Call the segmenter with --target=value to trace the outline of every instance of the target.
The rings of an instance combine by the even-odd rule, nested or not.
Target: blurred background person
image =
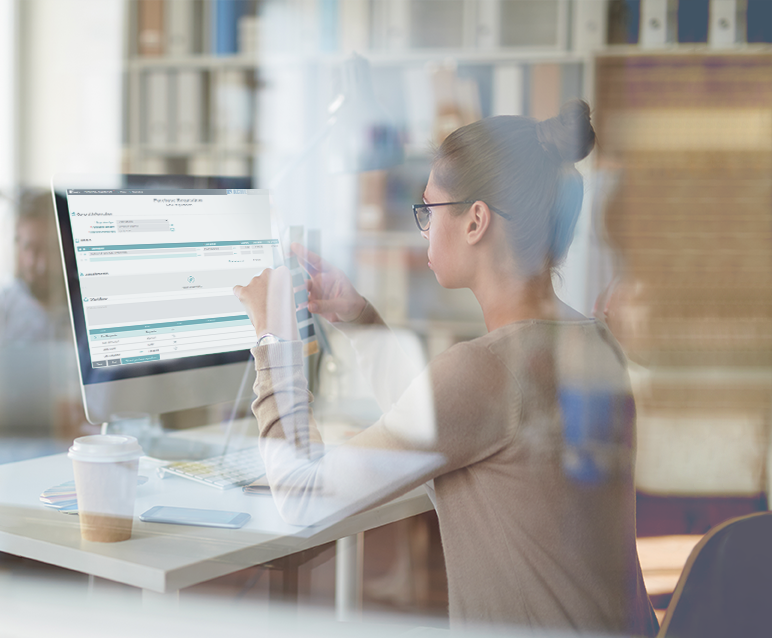
[[[14,279],[0,291],[0,344],[31,343],[61,338],[66,334],[64,294],[53,215],[53,207],[50,193],[43,189],[29,189],[24,191],[19,201],[15,225],[15,266]]]
[[[31,188],[23,191],[17,203],[14,230],[14,278],[0,290],[0,436],[3,440],[0,449],[0,463],[61,451],[80,431],[84,418],[78,394],[76,366],[65,299],[65,292],[51,195],[49,189]]]

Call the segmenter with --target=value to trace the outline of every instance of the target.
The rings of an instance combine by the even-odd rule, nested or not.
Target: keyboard
[[[163,467],[159,468],[159,474],[164,478],[169,475],[190,479],[206,485],[224,490],[248,484],[265,475],[265,469],[258,447],[251,447],[223,455],[194,461],[175,462]]]

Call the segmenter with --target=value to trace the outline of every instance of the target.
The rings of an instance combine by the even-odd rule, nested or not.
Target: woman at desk
[[[287,521],[310,525],[363,510],[432,480],[446,562],[452,626],[480,623],[505,623],[576,630],[655,635],[658,626],[642,580],[636,549],[633,477],[635,413],[623,353],[606,327],[563,304],[554,293],[551,275],[568,251],[582,204],[583,180],[573,165],[591,152],[595,139],[587,104],[578,100],[566,103],[557,117],[540,122],[521,116],[490,117],[456,130],[439,147],[421,204],[414,206],[415,219],[428,245],[429,265],[444,288],[471,288],[481,306],[488,334],[451,347],[416,376],[401,367],[394,348],[379,349],[387,357],[367,360],[383,337],[382,319],[341,272],[295,244],[293,249],[309,273],[309,308],[349,334],[366,369],[376,374],[381,364],[402,386],[379,396],[384,417],[342,446],[326,450],[313,421],[294,316],[291,278],[285,268],[267,271],[235,291],[250,315],[259,339],[254,352],[258,374],[253,407],[261,433],[261,448],[275,500]]]

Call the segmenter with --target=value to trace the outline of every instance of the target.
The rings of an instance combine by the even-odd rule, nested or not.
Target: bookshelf
[[[445,320],[451,333],[462,339],[485,327],[468,307],[475,303],[452,291],[436,291],[424,277],[423,241],[414,229],[408,206],[419,199],[429,168],[429,142],[438,143],[446,132],[477,118],[499,114],[527,114],[541,119],[554,115],[562,102],[575,95],[589,100],[602,120],[605,107],[595,85],[610,69],[594,62],[599,53],[632,57],[656,49],[667,55],[706,54],[722,47],[730,53],[768,47],[769,34],[752,25],[764,5],[752,0],[714,0],[690,4],[653,0],[140,0],[127,4],[124,169],[129,172],[252,175],[261,187],[303,151],[304,144],[319,130],[339,86],[339,65],[354,50],[370,60],[378,99],[394,117],[406,144],[406,164],[380,173],[352,178],[344,189],[335,190],[324,176],[323,158],[315,157],[298,172],[305,191],[276,195],[291,223],[325,227],[325,243],[331,240],[332,254],[347,254],[355,280],[392,322],[422,331]],[[568,289],[581,289],[581,295],[567,300],[586,313],[606,282],[569,282]],[[327,221],[337,214],[330,209],[313,219],[308,211],[340,201],[342,193],[351,200],[349,216],[330,234]],[[586,224],[575,245],[587,253],[591,225]],[[592,209],[593,164],[587,161],[588,192],[587,211]],[[689,9],[698,12],[698,29],[685,29]],[[443,319],[437,308],[451,308],[451,316]],[[657,20],[664,36],[651,33]],[[600,130],[601,139],[616,133]],[[592,269],[579,270],[579,279]]]
[[[576,43],[585,51],[601,46],[605,27],[605,1],[595,0],[573,7],[571,0],[377,0],[139,0],[126,3],[124,165],[126,171],[243,174],[260,175],[258,159],[262,151],[256,112],[264,69],[315,65],[329,75],[354,50],[366,56],[380,71],[412,74],[429,63],[454,59],[465,73],[472,66],[485,82],[482,115],[495,111],[528,112],[523,89],[496,89],[508,82],[527,82],[527,69],[540,64],[584,63]],[[576,13],[580,23],[591,25],[578,34],[568,22]],[[411,139],[412,152],[426,147],[426,140]]]
[[[126,4],[125,22],[128,26],[125,43],[124,116],[124,140],[123,169],[127,172],[145,173],[214,174],[241,176],[253,174],[259,146],[255,133],[255,104],[259,81],[256,51],[257,3],[253,1],[216,2],[203,0],[138,0]]]
[[[304,142],[319,130],[326,106],[334,99],[340,65],[353,50],[370,60],[378,99],[394,117],[406,144],[406,163],[401,167],[353,179],[347,193],[354,203],[350,229],[332,238],[333,252],[348,252],[353,279],[392,323],[421,333],[444,332],[447,344],[486,332],[473,299],[459,291],[441,291],[426,269],[424,241],[414,227],[409,205],[419,200],[429,171],[430,147],[451,130],[476,119],[494,114],[530,114],[542,118],[556,114],[561,103],[571,97],[592,95],[591,51],[603,47],[606,29],[606,0],[577,3],[567,0],[287,0],[140,0],[127,4],[124,161],[126,172],[250,175],[262,186],[302,151]],[[296,193],[282,211],[292,222],[314,227],[324,223],[302,216],[315,202],[335,199],[324,184],[314,184],[311,176],[306,197]],[[301,102],[296,123],[266,121],[274,116],[260,107],[268,101],[283,106]],[[218,49],[218,6],[231,4],[229,46]],[[318,157],[301,170],[302,180],[320,166]]]

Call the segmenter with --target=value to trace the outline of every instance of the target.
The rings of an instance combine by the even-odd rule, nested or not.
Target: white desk
[[[153,469],[140,464],[140,473],[149,477],[148,483],[138,487],[132,539],[123,542],[103,544],[81,541],[78,517],[64,514],[44,506],[38,498],[45,488],[73,479],[71,461],[62,454],[0,466],[0,551],[28,558],[141,588],[143,592],[172,593],[182,588],[340,539],[338,547],[346,550],[336,563],[338,576],[336,604],[340,615],[348,612],[357,588],[351,580],[357,573],[356,559],[360,555],[350,538],[361,532],[427,511],[433,507],[422,487],[392,502],[326,527],[302,528],[287,524],[280,517],[270,495],[247,496],[239,489],[222,491],[176,477],[159,479]],[[139,522],[138,515],[156,504],[250,512],[252,518],[242,529],[232,530]]]

